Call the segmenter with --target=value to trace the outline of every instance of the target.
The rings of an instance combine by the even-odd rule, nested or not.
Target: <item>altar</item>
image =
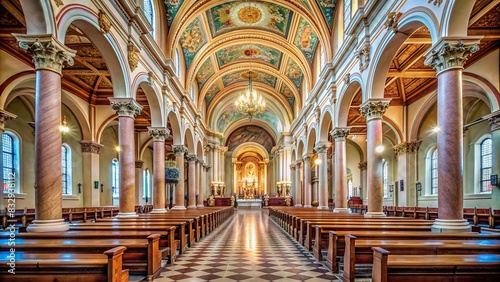
[[[240,208],[261,208],[262,204],[262,200],[260,199],[238,199],[237,202],[237,207]]]

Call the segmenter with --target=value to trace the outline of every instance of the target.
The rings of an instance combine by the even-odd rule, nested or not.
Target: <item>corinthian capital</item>
[[[174,145],[172,146],[174,154],[177,156],[184,156],[184,155],[188,150],[188,148],[184,145]]]
[[[44,35],[37,35],[35,36],[23,34],[13,34],[16,38],[21,49],[31,52],[33,56],[33,61],[37,70],[42,69],[47,69],[61,74],[62,72],[63,63],[66,62],[70,65],[74,64],[73,58],[77,52],[69,48],[60,42],[50,34]]]
[[[389,107],[389,103],[392,99],[368,99],[368,100],[362,103],[360,107],[360,113],[364,116],[365,116],[367,122],[373,119],[380,119]]]
[[[113,110],[115,110],[120,117],[123,116],[134,118],[135,118],[135,116],[139,115],[142,110],[143,109],[141,105],[132,98],[107,98],[110,100],[110,104]]]
[[[169,131],[167,128],[163,127],[148,127],[148,131],[149,135],[153,138],[153,141],[157,141],[164,142],[166,137],[168,137],[169,133]]]
[[[337,127],[330,131],[330,133],[331,135],[335,142],[336,141],[345,141],[350,132],[350,127]]]
[[[5,129],[5,125],[8,120],[14,119],[17,117],[16,115],[6,111],[0,109],[0,133],[4,131]]]
[[[331,143],[329,142],[318,142],[316,145],[315,150],[319,153],[326,153],[328,149],[329,147],[330,149]]]
[[[416,153],[421,143],[421,141],[416,141],[412,142],[405,142],[398,144],[392,148],[394,149],[393,150],[397,156],[404,155],[408,153]]]
[[[479,49],[478,45],[479,41],[482,37],[470,37],[466,39],[453,38],[449,37],[444,37],[439,41],[424,54],[426,58],[424,64],[433,67],[438,74],[443,71],[453,68],[463,68],[463,66],[466,62],[468,57],[473,53],[477,52]]]
[[[100,153],[100,149],[104,146],[102,145],[91,141],[81,140],[80,143],[82,148],[82,152],[85,153],[89,153],[98,154]]]

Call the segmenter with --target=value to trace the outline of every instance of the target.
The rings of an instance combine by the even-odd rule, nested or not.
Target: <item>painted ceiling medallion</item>
[[[261,19],[262,15],[262,14],[259,9],[256,8],[251,6],[247,6],[239,10],[238,15],[239,19],[243,22],[252,24],[257,22]]]

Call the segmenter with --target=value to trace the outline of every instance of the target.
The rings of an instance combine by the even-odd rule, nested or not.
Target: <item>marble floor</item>
[[[235,212],[235,215],[209,235],[198,242],[185,253],[178,257],[174,265],[165,267],[160,277],[154,280],[155,282],[178,281],[288,281],[341,281],[323,265],[316,262],[312,255],[285,234],[274,222],[270,220],[266,210],[260,209],[240,209]]]

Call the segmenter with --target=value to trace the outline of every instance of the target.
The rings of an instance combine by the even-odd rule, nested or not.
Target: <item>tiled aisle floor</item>
[[[278,226],[271,221],[265,211],[260,209],[238,209],[233,217],[209,235],[197,243],[184,254],[178,257],[174,265],[165,267],[160,277],[153,281],[157,282],[178,281],[289,281],[340,281],[323,266],[315,261],[313,257],[303,248],[287,237]]]

